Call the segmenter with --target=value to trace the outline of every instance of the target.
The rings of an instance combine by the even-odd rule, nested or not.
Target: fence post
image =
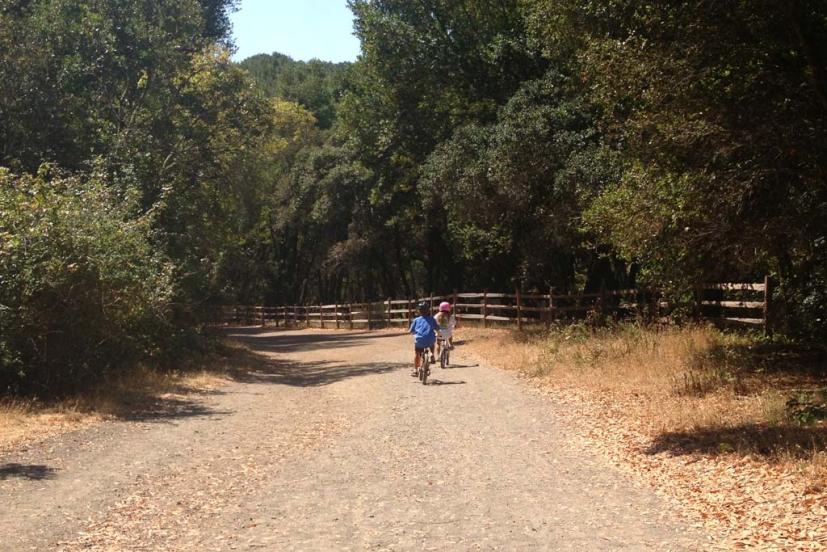
[[[369,301],[366,305],[367,311],[367,329],[370,331],[372,328],[372,305]]]
[[[348,303],[348,313],[349,329],[353,331],[353,316],[352,303]]]
[[[310,308],[307,304],[306,306],[305,304],[304,309],[306,328],[310,328]]]
[[[324,329],[325,328],[324,323],[324,312],[323,305],[320,304],[319,309],[320,307],[320,325],[321,329]]]
[[[553,313],[553,287],[550,286],[548,292],[548,306],[546,320],[546,329],[550,329]]]
[[[456,305],[457,305],[458,301],[458,290],[454,287],[452,298],[452,304],[453,314],[455,318],[455,320],[458,324],[459,318],[459,311]]]
[[[661,299],[663,298],[662,294],[659,289],[655,295],[655,323],[660,325],[660,317],[661,319],[660,313],[661,313],[660,309]]]
[[[412,300],[410,299],[409,298],[407,306],[408,310],[408,324],[410,324],[413,318],[412,315]]]
[[[340,322],[338,308],[338,304],[334,302],[334,316],[336,325],[336,329],[339,330],[340,328]]]
[[[522,310],[520,290],[518,287],[515,291],[516,301],[516,306],[518,331],[522,331],[523,327],[522,322]]]
[[[771,317],[772,284],[772,280],[769,276],[765,276],[764,281],[764,305],[763,309],[764,319],[764,332],[766,337],[772,337],[772,328],[770,319]]]
[[[483,328],[487,328],[487,290],[486,288],[483,292],[482,310],[482,314]]]
[[[259,306],[260,314],[260,325],[263,329],[265,326],[265,311],[263,306]]]
[[[434,305],[434,293],[435,292],[431,291],[429,300],[430,306],[430,310],[429,315],[433,315]]]
[[[392,298],[388,297],[387,302],[387,327],[390,328],[391,326],[391,299]]]
[[[600,315],[599,324],[602,325],[605,323],[607,312],[608,312],[607,295],[605,287],[605,283],[602,283],[600,291],[600,309],[599,311]]]
[[[636,317],[638,324],[645,324],[643,307],[642,303],[644,296],[642,289],[636,286],[634,294],[635,304]]]

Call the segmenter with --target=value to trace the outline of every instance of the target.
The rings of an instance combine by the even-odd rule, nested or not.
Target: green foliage
[[[37,176],[14,175],[5,170],[0,173],[0,384],[4,390],[51,390],[79,385],[127,362],[152,356],[167,339],[161,337],[170,332],[170,301],[174,294],[174,267],[152,244],[149,219],[135,218],[136,204],[133,193],[123,197],[113,191],[113,185],[100,175],[85,179],[55,175],[45,166]]]
[[[801,425],[806,425],[823,420],[827,419],[827,389],[822,389],[809,392],[798,392],[785,403],[785,411],[788,418]]]
[[[221,296],[224,283],[216,279],[222,259],[259,221],[265,199],[271,191],[271,181],[285,149],[299,131],[300,123],[291,123],[278,112],[278,106],[255,93],[242,70],[230,62],[226,50],[211,49],[193,56],[190,64],[178,79],[181,100],[172,114],[165,139],[176,143],[164,145],[170,149],[161,167],[148,167],[149,174],[141,177],[144,193],[143,202],[155,216],[157,228],[162,231],[165,249],[181,269],[182,275],[180,305],[185,306],[187,317],[207,302]]]
[[[701,0],[679,4],[662,1],[640,2],[617,0],[607,3],[530,1],[530,23],[548,55],[569,57],[592,101],[602,108],[601,127],[617,141],[626,169],[624,175],[594,199],[587,216],[588,226],[627,258],[640,262],[652,283],[750,279],[772,272],[782,281],[783,318],[793,326],[814,328],[813,308],[795,309],[795,302],[825,305],[824,293],[817,290],[827,262],[821,245],[827,234],[827,187],[823,167],[827,161],[827,71],[827,4],[812,0],[793,2],[716,2]]]
[[[54,162],[65,168],[81,168],[92,156],[119,152],[123,159],[133,159],[134,145],[152,144],[155,139],[163,139],[176,91],[173,79],[188,62],[193,52],[200,51],[227,29],[225,13],[231,3],[227,0],[163,0],[149,4],[132,0],[94,0],[87,2],[72,0],[36,0],[21,3],[15,0],[1,0],[0,5],[0,119],[5,122],[0,129],[0,164],[32,172],[44,161]]]
[[[230,62],[226,45],[231,0],[164,0],[149,4],[132,0],[77,2],[66,0],[36,0],[24,3],[0,0],[0,149],[0,163],[21,176],[7,178],[25,183],[44,161],[60,168],[47,195],[46,184],[14,184],[35,189],[53,206],[66,206],[68,218],[80,196],[89,201],[89,224],[100,218],[101,227],[77,225],[84,232],[68,242],[42,241],[42,254],[58,267],[78,265],[77,282],[66,282],[45,270],[58,288],[51,290],[40,278],[38,260],[16,250],[29,268],[15,273],[15,285],[4,289],[4,328],[14,328],[14,337],[4,338],[3,382],[9,385],[56,387],[94,376],[120,360],[172,352],[182,344],[177,337],[199,326],[215,301],[228,296],[227,283],[218,277],[227,258],[260,222],[275,178],[289,150],[314,121],[308,113],[294,114],[258,94],[245,72]],[[130,305],[126,315],[106,303],[104,312],[95,306],[109,299],[92,300],[105,284],[115,293],[134,296],[134,304],[117,295],[114,305]],[[81,239],[100,242],[90,266],[70,260],[80,254]],[[0,224],[16,235],[26,235],[14,209],[7,208]],[[54,321],[43,316],[44,304],[30,302],[58,300],[68,303]],[[134,271],[135,282],[113,275],[115,266]],[[157,299],[136,287],[142,277],[148,286],[156,285]],[[9,206],[26,195],[3,189]],[[151,259],[163,264],[163,270],[153,277]],[[64,329],[70,322],[88,338]],[[64,352],[67,369],[57,367]],[[42,217],[42,225],[58,223]],[[130,207],[121,206],[126,196]]]
[[[308,62],[296,61],[285,55],[274,53],[253,56],[241,62],[240,66],[250,72],[260,90],[268,97],[274,97],[300,104],[314,114],[321,129],[331,128],[336,117],[336,108],[338,100],[343,92],[345,75],[350,64],[325,62],[315,59]]]
[[[514,284],[545,289],[550,285],[560,288],[574,288],[575,273],[580,270],[590,271],[591,253],[584,251],[579,219],[584,200],[605,185],[616,173],[616,167],[594,124],[596,112],[573,91],[564,77],[550,72],[544,79],[527,81],[500,111],[496,123],[485,127],[474,125],[459,128],[451,139],[438,146],[423,169],[424,196],[441,202],[448,214],[448,229],[456,251],[462,255],[476,273],[491,278],[475,283],[501,288]],[[513,282],[497,280],[495,275],[512,276]]]
[[[236,0],[30,0],[0,0],[0,167],[4,168],[1,212],[0,375],[5,386],[54,385],[100,373],[119,360],[170,351],[176,344],[163,338],[198,326],[215,302],[324,302],[405,295],[463,287],[599,289],[650,283],[684,299],[695,282],[777,277],[773,323],[785,335],[817,341],[827,335],[827,176],[827,70],[827,7],[817,0],[712,2],[533,0],[351,0],[363,54],[355,64],[303,63],[275,53],[231,64],[228,16]],[[44,163],[58,167],[32,177]]]

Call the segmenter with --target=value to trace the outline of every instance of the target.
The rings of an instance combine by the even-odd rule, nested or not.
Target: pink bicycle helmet
[[[451,304],[448,302],[441,302],[439,306],[439,311],[442,312],[451,312],[452,308]]]

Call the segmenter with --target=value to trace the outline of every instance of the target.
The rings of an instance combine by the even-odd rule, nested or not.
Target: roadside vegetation
[[[573,325],[533,333],[467,328],[461,333],[471,351],[487,363],[518,372],[570,411],[570,421],[587,443],[652,481],[655,487],[687,504],[705,523],[726,533],[732,545],[806,550],[821,547],[827,540],[823,522],[827,500],[827,351],[822,347],[804,348],[751,335],[725,333],[711,326],[645,327],[630,325],[602,328]]]
[[[775,280],[773,325],[779,335],[803,347],[827,337],[826,141],[827,123],[827,9],[822,1],[725,3],[700,0],[676,7],[671,2],[542,0],[477,1],[354,0],[350,3],[363,54],[352,64],[295,61],[276,52],[233,63],[229,18],[235,0],[90,0],[0,0],[0,346],[0,391],[14,397],[43,397],[74,393],[139,366],[173,365],[210,345],[205,330],[220,304],[332,304],[464,289],[584,292],[646,286],[667,290],[673,298],[689,297],[694,283]],[[687,387],[705,388],[716,382],[687,380]]]
[[[58,396],[48,395],[42,398],[34,396],[7,396],[0,400],[0,453],[22,447],[27,447],[40,440],[95,424],[105,420],[155,418],[193,407],[199,395],[211,392],[231,381],[243,379],[247,373],[262,366],[263,361],[235,342],[219,342],[213,350],[161,367],[157,365],[132,365],[129,369],[110,373],[94,383],[73,391],[65,391]]]
[[[824,349],[804,350],[781,343],[769,343],[750,335],[724,333],[711,326],[648,328],[632,325],[596,329],[576,325],[557,328],[549,333],[523,336],[500,330],[490,340],[477,330],[470,330],[473,349],[491,358],[502,348],[500,364],[562,388],[578,389],[614,403],[619,412],[636,422],[641,430],[658,438],[654,446],[667,450],[760,456],[775,462],[806,460],[827,485],[827,379],[825,372],[827,353]]]
[[[237,0],[0,0],[0,449],[100,419],[180,406],[188,393],[202,392],[255,361],[222,348],[208,329],[220,304],[337,304],[469,289],[573,293],[643,287],[664,289],[679,314],[688,313],[695,284],[773,279],[772,339],[722,332],[711,327],[561,326],[540,334],[468,330],[472,348],[491,363],[523,372],[573,410],[589,442],[636,466],[720,525],[746,531],[742,546],[760,545],[755,536],[776,533],[775,546],[813,541],[827,514],[827,372],[824,348],[827,331],[827,4],[822,0],[769,1],[557,0],[350,0],[362,54],[353,64],[302,62],[274,52],[234,63],[229,18]]]

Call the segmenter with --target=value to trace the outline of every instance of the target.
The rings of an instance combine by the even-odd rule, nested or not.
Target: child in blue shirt
[[[434,349],[439,328],[438,324],[430,312],[430,307],[428,303],[423,302],[418,305],[419,316],[413,320],[410,326],[409,332],[415,336],[415,352],[414,371],[411,376],[416,376],[421,362],[421,357],[428,349],[433,358],[434,353]]]

